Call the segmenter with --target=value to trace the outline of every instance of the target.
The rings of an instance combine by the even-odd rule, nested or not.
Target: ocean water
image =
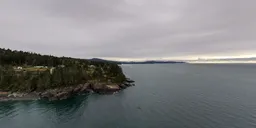
[[[118,93],[111,95],[101,95],[93,94],[73,97],[67,100],[51,102],[43,101],[34,101],[0,102],[0,128],[256,128],[256,65],[234,64],[223,64],[211,65],[207,64],[203,65],[181,64],[163,64],[161,65],[126,65],[122,66],[125,73],[131,78],[136,81],[136,86],[128,88]]]

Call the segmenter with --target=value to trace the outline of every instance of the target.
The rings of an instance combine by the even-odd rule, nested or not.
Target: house
[[[18,70],[22,70],[23,68],[19,66],[17,68]]]
[[[46,66],[33,66],[36,68],[49,68]]]
[[[50,74],[53,74],[55,68],[53,66],[50,70]]]
[[[66,66],[64,65],[58,65],[58,67],[64,68]]]

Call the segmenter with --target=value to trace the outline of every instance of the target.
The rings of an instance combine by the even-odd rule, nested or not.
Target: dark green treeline
[[[125,80],[125,76],[123,73],[121,68],[115,63],[104,61],[93,61],[82,59],[78,59],[66,57],[58,57],[46,55],[42,55],[34,53],[19,51],[14,51],[7,49],[0,49],[0,91],[20,91],[25,92],[38,91],[42,91],[46,90],[50,88],[54,88],[72,86],[85,83],[89,81],[105,82],[116,83],[121,83]]]

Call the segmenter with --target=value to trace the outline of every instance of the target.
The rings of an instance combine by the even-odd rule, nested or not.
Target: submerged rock
[[[126,81],[128,83],[134,83],[136,81],[134,81],[129,78],[127,78]]]
[[[132,86],[132,84],[130,83],[124,83],[125,86],[128,87]]]
[[[124,89],[128,87],[124,84],[120,84],[120,86],[119,84],[120,88]]]

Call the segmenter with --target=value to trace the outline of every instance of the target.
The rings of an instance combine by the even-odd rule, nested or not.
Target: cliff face
[[[43,99],[51,101],[58,100],[62,100],[67,99],[73,96],[82,94],[91,93],[106,94],[110,94],[114,93],[131,86],[134,86],[133,81],[132,81],[128,79],[122,84],[116,84],[96,83],[90,83],[80,84],[76,86],[72,86],[60,88],[49,89],[44,91],[38,92],[31,92],[27,93],[21,92],[0,92],[0,101],[19,100],[34,100]]]
[[[46,98],[51,99],[52,96],[56,99],[62,99],[69,96],[77,93],[86,92],[89,90],[96,92],[101,93],[116,91],[126,88],[128,86],[127,81],[129,83],[126,78],[121,68],[116,63],[108,62],[93,61],[81,59],[62,57],[61,58],[57,57],[26,52],[0,49],[0,92],[16,92],[30,94],[34,91],[41,98]]]
[[[62,88],[51,89],[43,92],[38,93],[39,98],[42,99],[46,99],[51,101],[54,100],[61,100],[66,99],[72,96],[87,93],[91,93],[93,92],[101,94],[111,94],[115,92],[117,92],[125,88],[122,87],[128,88],[127,87],[133,86],[135,85],[131,83],[127,81],[128,82],[126,82],[122,84],[115,84],[97,83],[90,83],[82,84],[75,86],[70,87]]]

